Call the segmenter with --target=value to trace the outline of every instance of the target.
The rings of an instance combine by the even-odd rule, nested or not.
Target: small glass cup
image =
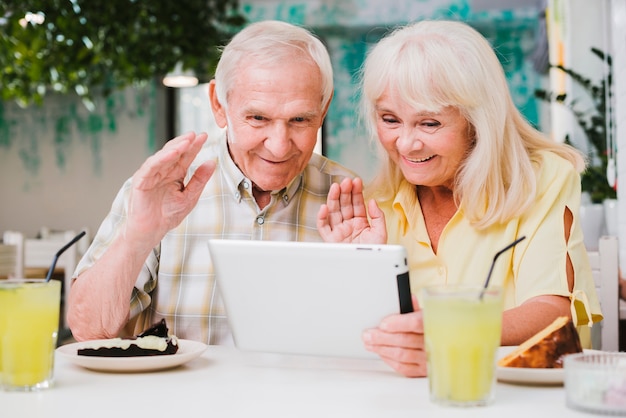
[[[595,351],[586,353],[571,354],[564,357],[564,384],[566,392],[566,405],[573,409],[600,415],[626,415],[626,352],[605,352]]]
[[[496,352],[500,345],[503,302],[503,293],[501,287],[491,287],[483,291],[482,287],[455,286],[449,285],[424,288],[422,295],[425,346],[427,357],[427,366],[431,401],[437,404],[449,406],[483,406],[492,403],[494,399],[496,360]]]
[[[61,282],[56,280],[0,280],[0,386],[7,391],[33,391],[51,387],[53,380],[54,354],[57,342],[60,308]]]

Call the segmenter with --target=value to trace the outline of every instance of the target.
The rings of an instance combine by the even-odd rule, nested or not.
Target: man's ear
[[[227,125],[227,121],[226,108],[222,105],[218,99],[216,91],[216,84],[215,80],[211,80],[209,84],[209,98],[215,121],[220,128],[225,128]]]
[[[322,121],[324,120],[326,116],[330,106],[330,104],[334,95],[334,91],[333,91],[325,107],[325,109],[323,109],[323,114]]]

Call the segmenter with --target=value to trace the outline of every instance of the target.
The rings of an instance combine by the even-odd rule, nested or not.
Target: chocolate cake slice
[[[118,357],[150,356],[175,354],[178,350],[178,341],[176,337],[169,335],[165,319],[162,320],[143,332],[132,338],[116,338],[108,340],[102,340],[90,342],[86,342],[78,348],[77,354],[85,356]]]
[[[583,352],[583,350],[577,330],[572,321],[569,317],[563,316],[557,318],[548,326],[524,342],[516,349],[498,361],[498,366],[505,367],[538,368],[563,368],[563,358],[565,355]]]

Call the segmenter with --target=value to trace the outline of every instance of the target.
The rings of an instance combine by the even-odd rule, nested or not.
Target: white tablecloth
[[[338,359],[242,352],[232,347],[210,346],[202,356],[174,369],[145,373],[112,373],[91,371],[75,365],[57,353],[55,371],[55,387],[44,391],[31,393],[0,392],[0,418],[78,417],[83,418],[108,417],[310,417],[365,417],[380,418],[403,417],[450,417],[465,416],[511,418],[592,416],[566,407],[564,387],[536,387],[497,383],[495,403],[487,407],[469,408],[441,407],[429,402],[427,378],[410,379],[398,375],[379,360]]]

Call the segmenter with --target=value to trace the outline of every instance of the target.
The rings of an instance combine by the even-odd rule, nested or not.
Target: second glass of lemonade
[[[500,287],[489,288],[483,291],[483,287],[453,286],[426,287],[422,294],[425,347],[427,355],[427,367],[431,400],[438,404],[454,406],[480,406],[490,404],[494,398],[496,352],[500,344],[503,302],[502,291]]]

